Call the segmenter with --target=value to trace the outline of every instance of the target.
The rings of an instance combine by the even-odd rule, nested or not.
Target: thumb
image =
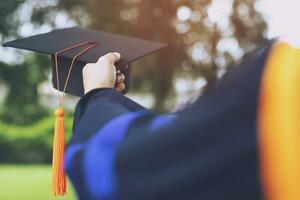
[[[120,53],[116,52],[112,52],[110,53],[109,53],[103,56],[98,59],[97,63],[100,62],[105,61],[103,62],[108,62],[112,64],[113,64],[120,60],[121,56]]]

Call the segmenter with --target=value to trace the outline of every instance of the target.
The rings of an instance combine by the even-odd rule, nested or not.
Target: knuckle
[[[100,63],[107,62],[107,58],[105,54],[104,56],[100,57],[98,61],[98,63]]]
[[[87,63],[89,64],[87,64],[83,67],[82,72],[83,74],[87,73],[87,71],[91,66],[91,64]]]
[[[116,55],[114,53],[110,53],[107,55],[107,59],[111,62],[115,62],[116,58]]]
[[[111,62],[113,63],[117,61],[118,59],[119,61],[119,55],[118,57],[117,53],[111,52],[107,54],[106,53],[106,58]]]
[[[99,58],[98,62],[102,62],[107,63],[107,62],[112,63],[116,62],[119,58],[119,56],[115,53],[111,52],[109,53],[108,53],[103,56]]]
[[[109,53],[101,57],[103,59],[110,60],[112,57],[113,56],[112,53]]]
[[[87,63],[84,67],[83,69],[86,69],[91,67],[92,63]]]
[[[121,91],[123,91],[125,88],[125,84],[124,83],[120,83],[119,86]]]
[[[119,73],[118,75],[117,73],[117,81],[119,82],[123,82],[125,80],[125,76],[123,74]]]
[[[99,62],[103,62],[101,63],[109,61],[110,58],[108,57],[110,57],[109,54],[104,54],[106,55],[101,56],[98,61]]]

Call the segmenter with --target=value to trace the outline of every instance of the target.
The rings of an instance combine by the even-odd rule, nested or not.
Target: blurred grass
[[[53,197],[51,193],[51,177],[52,171],[50,165],[0,165],[0,200],[14,200],[12,199],[21,200],[76,200],[76,196],[71,184],[68,181],[67,190],[67,195],[63,197]]]

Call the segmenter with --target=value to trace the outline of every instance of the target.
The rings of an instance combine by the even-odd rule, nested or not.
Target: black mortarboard
[[[66,80],[70,64],[75,55],[86,48],[90,45],[96,43],[97,46],[88,50],[77,58],[72,69],[69,81],[67,86],[65,92],[78,96],[82,96],[84,92],[83,90],[82,75],[82,69],[86,63],[91,63],[96,62],[98,58],[110,52],[119,52],[121,55],[121,60],[116,65],[117,69],[121,69],[127,65],[140,58],[167,46],[163,44],[111,33],[89,30],[76,27],[55,30],[48,33],[36,35],[27,38],[14,40],[3,44],[3,46],[13,47],[37,52],[45,54],[50,54],[53,62],[52,79],[53,85],[57,90],[56,75],[56,71],[54,59],[54,54],[63,49],[85,42],[87,43],[85,45],[81,45],[77,48],[73,48],[58,55],[59,75],[59,81],[60,87],[58,88],[62,91]],[[124,92],[128,92],[129,68],[123,71],[126,77],[125,83],[127,90]]]

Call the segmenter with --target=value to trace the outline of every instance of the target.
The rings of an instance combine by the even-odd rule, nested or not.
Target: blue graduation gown
[[[258,200],[263,198],[260,182],[258,160],[257,127],[256,123],[259,89],[262,72],[271,44],[270,42],[225,76],[216,89],[209,94],[203,96],[190,107],[176,114],[158,115],[146,109],[113,89],[94,89],[81,98],[76,108],[73,129],[73,135],[66,152],[66,171],[76,190],[79,199],[86,200],[172,200],[176,199],[195,200]]]

